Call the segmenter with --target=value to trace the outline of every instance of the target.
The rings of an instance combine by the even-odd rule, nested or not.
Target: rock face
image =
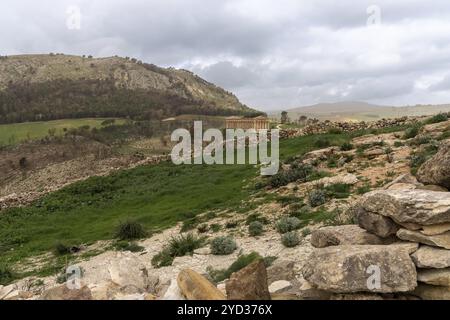
[[[431,191],[414,189],[416,190],[383,190],[371,192],[366,195],[360,205],[364,210],[392,218],[396,223],[411,223],[423,225],[431,225],[435,224],[446,223],[450,221],[450,192],[437,192]]]
[[[267,273],[264,261],[260,260],[251,264],[245,268],[233,274],[226,283],[227,298],[230,300],[270,300],[271,298],[268,288],[267,279]]]
[[[288,281],[284,280],[280,280],[280,281],[273,282],[269,287],[269,291],[271,294],[276,293],[281,293],[292,288],[292,284]]]
[[[414,294],[421,298],[425,300],[450,300],[450,287],[442,286],[436,286],[424,284],[420,284],[414,292]]]
[[[446,232],[442,234],[438,235],[429,236],[425,235],[420,232],[416,231],[412,231],[405,229],[400,229],[397,233],[397,237],[403,240],[408,241],[417,242],[432,246],[441,247],[441,248],[450,249],[450,232]]]
[[[69,289],[66,285],[63,285],[50,289],[44,292],[39,299],[42,300],[92,300],[91,292],[89,288],[85,286],[80,289]]]
[[[194,271],[189,269],[185,269],[180,272],[177,279],[178,285],[183,295],[189,300],[226,300],[225,296],[210,282],[205,278],[199,274]]]
[[[335,226],[325,227],[317,230],[312,233],[311,239],[311,243],[314,247],[319,248],[323,248],[331,246],[344,245],[349,245],[382,244],[383,240],[379,237],[375,235],[370,233],[356,225],[344,225],[342,226]]]
[[[317,249],[312,255],[302,270],[303,277],[313,285],[319,289],[337,293],[372,292],[384,293],[401,292],[407,292],[415,289],[417,285],[417,275],[415,267],[409,255],[417,249],[417,245],[399,244],[390,246],[376,245],[342,246]],[[370,286],[371,276],[378,267],[380,274],[379,285]]]
[[[421,246],[416,252],[412,254],[412,258],[417,267],[422,268],[437,268],[437,269],[450,267],[450,250],[441,249],[433,247],[425,246]]]
[[[391,219],[378,214],[372,213],[365,210],[360,207],[356,212],[356,219],[359,226],[364,229],[380,237],[385,238],[389,237],[396,234],[400,227]]]
[[[111,261],[108,269],[112,282],[122,287],[127,287],[134,288],[136,291],[141,292],[145,291],[148,287],[149,283],[148,272],[145,266],[135,257],[130,254],[119,254],[118,258]]]
[[[437,154],[430,159],[421,166],[418,171],[417,175],[420,182],[427,184],[432,184],[441,186],[450,189],[450,141],[447,140],[440,148]]]
[[[445,286],[450,287],[450,268],[445,268],[447,269],[428,269],[420,270],[418,273],[418,281],[428,284],[439,286]]]

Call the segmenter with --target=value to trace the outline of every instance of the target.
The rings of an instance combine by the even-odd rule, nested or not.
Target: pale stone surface
[[[148,272],[145,266],[134,256],[128,253],[123,253],[118,255],[117,259],[111,261],[108,270],[110,274],[111,281],[122,287],[129,286],[136,288],[136,290],[146,290],[148,286]]]
[[[282,260],[278,259],[268,268],[267,269],[268,283],[272,283],[281,280],[291,281],[295,279],[295,262],[290,260]]]
[[[416,231],[412,231],[405,229],[400,229],[397,233],[397,237],[403,240],[408,241],[416,242],[424,244],[443,248],[450,249],[450,231],[439,235],[429,236],[425,235],[420,232]]]
[[[92,296],[91,292],[89,288],[85,286],[79,289],[69,289],[66,285],[62,285],[57,287],[52,288],[43,292],[39,299],[42,300],[92,300]]]
[[[421,166],[418,171],[417,174],[419,181],[425,184],[429,184],[438,185],[444,187],[448,189],[450,188],[450,141],[448,140],[441,145],[437,154],[435,155]]]
[[[186,299],[183,295],[178,285],[177,280],[172,280],[167,290],[161,299],[162,300],[186,300]]]
[[[417,267],[422,268],[446,268],[450,267],[450,250],[443,249],[427,246],[421,246],[417,251],[412,254],[412,258]]]
[[[383,292],[387,293],[396,292],[405,292],[414,290],[417,285],[417,276],[416,269],[409,255],[417,249],[417,245],[414,246],[399,244],[393,245],[362,245],[330,247],[321,249],[316,249],[307,262],[302,271],[304,278],[317,288],[328,291],[338,293],[371,292]],[[378,267],[382,275],[380,288],[369,289],[368,283],[370,267]]]
[[[230,300],[271,300],[270,294],[268,289],[266,268],[262,260],[258,260],[241,270],[233,274],[226,283],[227,298]]]
[[[418,270],[418,281],[429,284],[439,286],[445,286],[450,287],[450,268],[446,268],[444,269],[424,269]]]
[[[428,226],[422,226],[420,232],[425,235],[437,235],[450,231],[450,223],[445,223],[443,224],[434,225]]]
[[[348,174],[343,174],[330,177],[326,177],[312,182],[311,184],[314,185],[321,185],[325,187],[336,184],[342,184],[353,185],[357,183],[358,182],[358,178],[354,174],[350,174],[346,173]]]
[[[379,237],[375,235],[370,233],[356,225],[344,225],[342,226],[334,226],[324,227],[315,231],[312,233],[311,242],[312,245],[317,248],[322,248],[330,246],[347,245],[354,245],[377,244],[383,244],[383,240]]]
[[[432,225],[442,223],[446,223],[450,221],[450,192],[436,192],[416,189],[414,190],[380,190],[371,192],[365,195],[360,203],[361,207],[367,211],[380,214],[392,218],[395,222],[402,223],[411,223],[423,225]]]
[[[225,300],[225,296],[210,282],[205,278],[196,272],[192,270],[188,269],[183,269],[180,273],[177,278],[178,286],[183,295],[189,300]]]
[[[438,286],[423,284],[419,284],[419,285],[414,292],[414,294],[424,300],[450,300],[450,287],[442,286]]]
[[[396,178],[391,182],[387,184],[382,188],[385,189],[389,189],[394,185],[399,184],[403,184],[415,186],[417,187],[417,186],[421,184],[418,181],[416,177],[409,173],[406,173],[401,175]]]
[[[292,286],[291,282],[283,280],[279,280],[272,283],[269,287],[269,291],[271,294],[276,293],[281,293],[288,290],[292,288]]]

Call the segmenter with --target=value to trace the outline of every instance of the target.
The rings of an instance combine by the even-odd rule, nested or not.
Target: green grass
[[[67,129],[78,128],[84,126],[88,126],[91,128],[98,128],[102,127],[102,122],[107,119],[95,118],[97,119],[88,118],[86,119],[69,119],[40,122],[31,122],[0,125],[0,145],[14,145],[23,141],[43,138],[48,135],[50,129],[55,129],[55,135],[61,135],[64,133],[63,128]],[[116,124],[124,123],[125,120],[117,119]]]

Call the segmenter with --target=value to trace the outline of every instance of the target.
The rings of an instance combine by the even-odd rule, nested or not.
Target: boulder
[[[91,292],[89,288],[85,286],[79,289],[69,289],[65,284],[60,286],[45,290],[39,298],[39,300],[93,300]]]
[[[292,288],[292,286],[291,282],[283,280],[279,280],[281,281],[276,281],[272,283],[269,287],[269,291],[271,294],[276,293],[281,293],[286,291]]]
[[[311,243],[314,247],[319,248],[323,248],[331,246],[346,245],[383,244],[383,239],[375,235],[370,233],[356,225],[344,225],[342,226],[334,226],[324,227],[317,230],[312,233],[311,238]]]
[[[420,185],[416,177],[415,177],[411,174],[408,173],[400,175],[391,182],[387,184],[382,188],[384,189],[388,189],[392,186],[396,184],[402,184],[413,185],[417,186]]]
[[[169,300],[173,301],[186,300],[180,289],[176,280],[172,280],[169,286],[166,291],[161,300]]]
[[[416,189],[414,190],[381,190],[370,192],[364,196],[359,205],[365,210],[373,213],[377,213],[391,218],[398,223],[408,223],[424,225],[431,225],[450,222],[450,192],[438,192]]]
[[[127,287],[136,288],[134,293],[146,291],[149,285],[148,272],[146,268],[140,260],[136,257],[130,253],[120,253],[117,258],[112,260],[109,265],[108,268],[112,283],[113,282],[121,287]]]
[[[189,269],[185,269],[180,272],[177,279],[178,285],[180,289],[182,294],[189,300],[225,300],[225,296],[210,282],[205,278],[196,272]]]
[[[405,229],[400,229],[397,233],[397,237],[403,240],[407,241],[416,242],[432,246],[441,247],[441,248],[450,249],[450,232],[446,232],[442,234],[430,236],[425,235],[418,231],[413,231]]]
[[[272,283],[276,281],[283,280],[290,281],[295,279],[295,270],[294,272],[295,263],[294,261],[286,260],[281,260],[277,259],[267,270],[268,283]]]
[[[446,268],[450,267],[450,251],[448,250],[427,246],[421,246],[417,251],[412,254],[412,258],[414,262],[418,268]]]
[[[399,229],[399,226],[391,219],[378,214],[372,213],[361,208],[356,211],[356,220],[359,226],[367,231],[376,235],[380,237],[385,238],[395,235]]]
[[[442,224],[426,226],[421,226],[421,228],[419,229],[422,234],[427,235],[437,235],[442,234],[448,231],[450,231],[450,223],[444,223]]]
[[[326,177],[312,182],[311,184],[314,185],[320,185],[324,187],[327,187],[331,185],[338,184],[355,185],[358,181],[358,179],[356,175],[347,173],[348,174],[342,174],[330,177]]]
[[[438,153],[422,165],[417,172],[417,176],[419,181],[425,184],[429,184],[438,185],[444,187],[448,189],[450,188],[450,141],[447,141],[443,143],[439,149]]]
[[[442,286],[437,286],[425,284],[419,284],[419,285],[416,289],[413,294],[419,297],[424,300],[450,300],[450,287]]]
[[[364,292],[381,293],[404,292],[414,290],[417,285],[417,275],[415,266],[410,257],[410,253],[417,251],[417,245],[399,244],[391,245],[362,245],[330,247],[321,249],[316,249],[303,267],[302,272],[304,278],[314,286],[319,289],[337,293],[347,293]],[[371,285],[372,276],[378,267],[381,276],[379,285]]]
[[[428,284],[432,285],[441,286],[445,286],[450,287],[450,268],[447,268],[443,269],[423,269],[418,271],[418,281]]]
[[[267,273],[264,261],[259,260],[254,262],[238,272],[232,274],[230,278],[226,283],[227,298],[230,300],[270,300],[271,298],[268,288],[267,279]]]

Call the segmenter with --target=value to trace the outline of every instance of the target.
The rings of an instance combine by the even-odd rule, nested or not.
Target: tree
[[[281,123],[283,124],[287,124],[289,122],[288,113],[287,111],[282,111],[281,116]]]

